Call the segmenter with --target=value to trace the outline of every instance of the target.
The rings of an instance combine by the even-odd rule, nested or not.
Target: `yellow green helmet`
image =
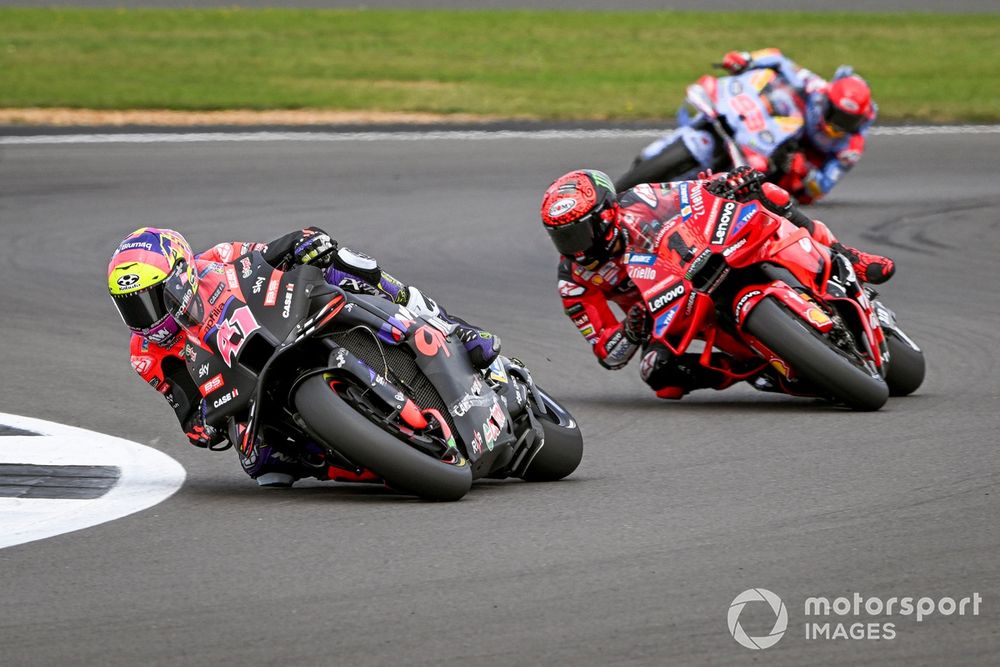
[[[175,318],[187,310],[197,290],[197,276],[194,269],[194,256],[188,243],[180,233],[168,229],[140,228],[123,239],[113,254],[108,267],[108,286],[109,292],[125,324],[134,332],[162,345],[170,343],[180,333],[180,326]]]

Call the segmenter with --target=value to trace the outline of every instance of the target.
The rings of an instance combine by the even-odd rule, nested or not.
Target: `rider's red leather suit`
[[[224,265],[233,259],[252,251],[265,252],[269,245],[264,243],[235,242],[219,244],[197,255],[195,259],[195,269],[199,277],[198,297],[202,302],[202,310],[206,315],[198,330],[189,332],[183,331],[168,347],[161,346],[137,334],[132,333],[130,343],[131,363],[136,372],[149,384],[164,396],[174,409],[183,426],[195,409],[200,409],[200,400],[206,393],[204,384],[198,385],[186,369],[185,358],[193,346],[198,346],[202,333],[215,325],[222,307],[232,290],[231,285],[239,286],[234,274],[230,281],[227,271],[236,271],[235,267]]]
[[[567,256],[561,257],[558,275],[558,287],[565,311],[591,346],[601,365],[612,370],[624,367],[635,353],[639,346],[628,341],[624,335],[623,324],[609,306],[614,302],[625,312],[642,298],[626,271],[624,252],[620,251],[602,264],[586,268]],[[673,183],[658,184],[642,184],[619,195],[619,209],[617,221],[625,236],[626,244],[634,243],[639,236],[655,236],[667,220],[677,213],[677,193],[673,189]],[[641,270],[641,266],[631,270]]]
[[[690,201],[682,202],[678,188],[681,182],[639,185],[620,194],[617,221],[625,241],[606,262],[586,268],[569,257],[561,256],[558,287],[565,311],[589,343],[602,366],[611,369],[624,368],[640,346],[625,338],[624,326],[609,305],[615,303],[624,312],[642,299],[628,272],[649,271],[649,267],[634,262],[626,267],[627,250],[660,245],[660,237],[669,233],[678,217],[701,213],[701,188],[708,180],[689,181]],[[720,374],[703,368],[696,360],[698,354],[673,355],[662,343],[654,341],[644,344],[640,376],[662,398],[678,399],[692,389],[707,387],[724,388],[729,380]],[[836,240],[824,224],[796,212],[788,218],[793,224],[804,227],[819,242],[828,246]],[[785,192],[784,203],[789,199]],[[724,178],[723,174],[712,178]]]

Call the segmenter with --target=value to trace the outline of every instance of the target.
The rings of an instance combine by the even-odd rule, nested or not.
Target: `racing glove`
[[[745,70],[751,61],[751,56],[749,52],[730,51],[723,56],[722,67],[732,74],[738,74]]]
[[[627,312],[623,328],[624,335],[629,342],[637,345],[642,344],[649,338],[652,327],[651,319],[647,309],[644,303],[635,303]]]
[[[305,230],[303,234],[295,243],[292,253],[294,263],[298,264],[315,266],[319,268],[327,268],[332,262],[337,246],[331,237],[324,232],[315,232],[311,230]]]
[[[741,166],[728,173],[724,178],[718,178],[709,182],[705,187],[714,195],[741,202],[745,202],[758,197],[762,185],[765,181],[766,177],[763,173],[750,167]]]
[[[730,172],[726,179],[726,183],[732,190],[733,194],[732,198],[738,201],[745,201],[755,198],[760,191],[761,185],[765,182],[766,176],[762,172],[747,166],[741,166]]]

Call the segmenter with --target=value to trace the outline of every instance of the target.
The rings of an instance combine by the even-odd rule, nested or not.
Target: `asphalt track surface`
[[[175,457],[189,472],[185,487],[162,504],[111,523],[0,551],[0,641],[5,665],[326,664],[376,665],[667,664],[995,664],[1000,645],[1000,494],[997,258],[1000,254],[996,173],[1000,134],[875,138],[863,161],[825,205],[813,209],[849,242],[895,255],[900,270],[882,294],[930,360],[926,385],[913,397],[892,400],[877,414],[855,414],[812,401],[756,393],[749,389],[696,393],[680,402],[659,402],[640,382],[636,362],[621,373],[603,371],[562,311],[555,289],[555,255],[537,221],[536,205],[547,182],[567,169],[589,164],[618,173],[640,146],[635,139],[98,145],[0,146],[0,411],[76,425],[151,445]],[[103,288],[105,264],[119,237],[141,224],[183,229],[198,248],[223,239],[267,239],[310,223],[321,225],[466,317],[503,335],[505,350],[524,359],[542,384],[571,407],[586,433],[585,461],[569,480],[550,484],[479,482],[459,504],[426,504],[375,488],[303,482],[290,491],[261,491],[240,471],[234,452],[212,453],[187,446],[169,408],[129,368],[126,334]],[[866,596],[984,596],[980,617],[895,617],[897,636],[892,641],[804,640],[802,603],[808,595],[849,596],[854,590]],[[789,634],[762,654],[738,646],[727,632],[726,611],[736,594],[753,586],[774,590],[789,606]],[[774,619],[751,604],[741,620],[749,634],[765,634]]]

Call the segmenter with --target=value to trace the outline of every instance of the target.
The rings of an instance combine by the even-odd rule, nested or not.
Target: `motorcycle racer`
[[[416,315],[437,316],[454,325],[474,367],[485,368],[500,354],[500,338],[447,313],[416,287],[405,285],[381,269],[375,259],[340,245],[321,229],[312,227],[285,235],[267,244],[241,241],[221,243],[195,256],[182,234],[170,229],[140,228],[124,238],[113,253],[108,268],[108,291],[131,335],[130,348],[132,366],[140,376],[167,399],[192,445],[207,448],[221,443],[226,436],[206,423],[206,406],[197,383],[185,362],[190,337],[196,340],[202,328],[207,329],[214,323],[205,313],[222,291],[223,267],[249,252],[257,251],[275,268],[309,264],[324,270],[327,282],[350,292],[372,294],[403,305]],[[304,471],[258,437],[255,443],[235,443],[243,469],[262,486],[287,487],[300,477],[318,475],[313,471]],[[208,276],[221,284],[204,304],[199,297],[199,282]]]
[[[677,399],[695,389],[728,387],[723,374],[699,364],[699,352],[674,355],[664,346],[650,339],[651,321],[648,310],[626,269],[625,252],[632,242],[678,214],[677,183],[658,184],[659,197],[651,184],[641,184],[618,195],[608,174],[588,169],[569,172],[554,181],[545,192],[541,205],[542,223],[561,256],[558,271],[558,288],[565,312],[592,347],[600,365],[613,371],[624,367],[638,350],[642,349],[641,378],[662,398]],[[787,191],[764,181],[764,174],[744,166],[728,174],[700,175],[699,182],[713,194],[740,202],[758,198],[765,207],[807,230],[816,241],[848,257],[862,281],[878,284],[887,281],[895,271],[892,259],[862,252],[840,243],[824,223],[809,218],[796,207]],[[712,366],[727,367],[728,360],[713,354]],[[614,304],[626,314],[620,322],[609,305]]]
[[[870,86],[847,65],[841,65],[829,82],[807,69],[798,65],[774,47],[751,52],[729,51],[723,58],[722,65],[731,74],[739,74],[748,70],[772,70],[798,94],[796,102],[805,119],[801,152],[794,154],[780,183],[801,203],[806,204],[816,201],[831,191],[841,177],[859,161],[864,151],[866,133],[877,116],[877,106],[872,99]]]

